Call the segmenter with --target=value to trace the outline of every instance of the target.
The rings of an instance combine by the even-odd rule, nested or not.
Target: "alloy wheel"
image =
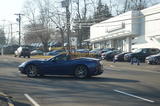
[[[88,73],[88,70],[86,66],[81,65],[77,67],[75,71],[75,77],[80,78],[82,79],[87,77]]]

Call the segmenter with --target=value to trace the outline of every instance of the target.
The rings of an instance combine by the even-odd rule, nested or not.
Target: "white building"
[[[153,6],[140,11],[130,11],[120,15],[101,22],[94,25],[90,27],[90,39],[88,39],[92,44],[93,48],[104,48],[111,47],[115,48],[128,52],[128,51],[132,51],[139,48],[147,48],[151,47],[152,48],[160,48],[160,4]]]

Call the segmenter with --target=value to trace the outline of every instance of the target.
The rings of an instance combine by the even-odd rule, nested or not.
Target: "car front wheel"
[[[29,65],[27,68],[27,76],[31,78],[37,77],[38,75],[38,71],[36,66],[34,65]]]
[[[78,78],[82,79],[87,77],[88,75],[88,68],[87,67],[83,65],[80,65],[76,67],[75,72],[74,74],[76,78]]]

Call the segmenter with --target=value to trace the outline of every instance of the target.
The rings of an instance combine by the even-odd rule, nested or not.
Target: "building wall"
[[[153,6],[148,8],[141,11],[130,11],[120,15],[101,22],[90,27],[90,42],[94,44],[94,43],[98,44],[99,42],[99,48],[105,47],[103,43],[102,42],[104,41],[109,42],[104,44],[108,44],[109,47],[115,47],[123,49],[123,51],[129,51],[134,50],[140,48],[150,47],[155,48],[160,48],[160,4]]]
[[[153,6],[148,8],[141,11],[140,12],[141,16],[144,16],[140,18],[141,22],[140,20],[140,36],[138,37],[134,40],[132,41],[135,43],[132,47],[133,49],[140,48],[150,47],[153,48],[160,48],[160,40],[155,36],[160,36],[160,4]]]
[[[139,24],[137,24],[137,22],[139,19],[133,17],[135,17],[140,13],[136,11],[132,12],[134,11],[130,11],[128,12],[115,17],[109,19],[105,21],[103,21],[99,23],[92,26],[91,25],[90,32],[90,39],[92,39],[104,36],[109,36],[109,35],[124,31],[132,33],[137,35],[138,33],[139,35]]]

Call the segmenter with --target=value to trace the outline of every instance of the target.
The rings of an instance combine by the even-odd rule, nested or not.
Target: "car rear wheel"
[[[75,72],[74,74],[76,78],[78,78],[82,79],[87,77],[88,75],[88,68],[87,67],[83,65],[80,65],[76,67]]]
[[[28,55],[28,58],[30,58],[30,55]]]
[[[38,71],[36,66],[34,65],[29,65],[27,68],[27,76],[31,78],[37,77],[38,75]]]

